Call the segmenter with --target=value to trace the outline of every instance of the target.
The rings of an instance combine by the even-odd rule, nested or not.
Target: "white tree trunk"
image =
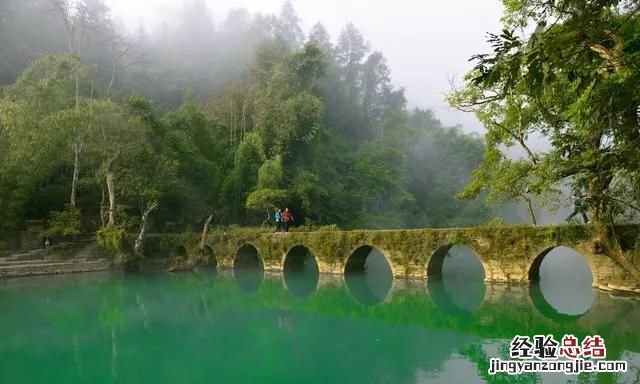
[[[206,243],[206,236],[208,231],[208,227],[213,218],[213,215],[210,215],[205,222],[203,228],[200,245],[200,251],[204,251]]]
[[[77,186],[79,175],[79,161],[81,148],[78,143],[74,143],[74,165],[72,182],[71,191],[70,202],[70,206],[74,208],[76,207],[76,194]]]
[[[143,213],[140,231],[136,239],[134,247],[134,251],[137,253],[141,253],[143,246],[144,237],[146,233],[146,226],[149,214],[158,207],[158,203],[154,201],[148,209]]]
[[[115,192],[114,179],[113,164],[118,158],[120,154],[120,149],[118,149],[113,157],[109,160],[107,164],[106,175],[106,181],[108,192],[109,203],[109,207],[107,227],[111,227],[115,226],[116,222],[116,197]]]
[[[115,194],[114,177],[113,171],[109,168],[106,175],[106,182],[108,191],[109,205],[108,218],[107,227],[114,227],[116,222],[115,218],[116,204],[115,200],[116,198]]]
[[[115,81],[116,74],[117,60],[114,58],[112,61],[112,69],[111,78],[106,91],[105,95],[108,100],[110,100],[110,92],[112,88]]]

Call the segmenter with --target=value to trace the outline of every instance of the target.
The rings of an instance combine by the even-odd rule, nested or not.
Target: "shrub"
[[[52,212],[45,234],[49,236],[61,235],[66,236],[76,235],[80,233],[81,223],[81,214],[80,209],[67,205],[64,210]]]

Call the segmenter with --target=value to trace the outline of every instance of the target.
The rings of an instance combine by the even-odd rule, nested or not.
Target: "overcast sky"
[[[468,59],[471,55],[488,50],[485,40],[486,32],[500,31],[499,19],[502,12],[501,0],[291,0],[301,19],[306,33],[318,20],[323,23],[335,41],[346,22],[352,22],[371,43],[372,48],[383,52],[392,70],[392,78],[395,85],[406,87],[406,94],[410,105],[432,108],[443,122],[450,125],[462,124],[466,130],[483,131],[482,127],[472,115],[451,110],[444,101],[444,95],[449,89],[449,80],[453,75],[459,80],[470,67]],[[181,8],[182,0],[104,0],[112,8],[114,19],[124,23],[132,29],[142,21],[148,29],[153,29],[165,15],[172,15]],[[221,21],[231,8],[245,8],[254,13],[278,13],[284,0],[206,0],[217,22]]]

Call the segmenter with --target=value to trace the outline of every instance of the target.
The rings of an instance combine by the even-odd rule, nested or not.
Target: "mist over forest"
[[[455,199],[483,159],[484,145],[480,135],[464,133],[460,127],[445,127],[432,110],[408,108],[403,88],[395,87],[384,53],[375,49],[353,24],[346,24],[338,36],[330,36],[320,22],[303,31],[293,3],[286,1],[278,14],[262,14],[243,9],[231,10],[222,21],[215,23],[211,11],[203,0],[185,1],[171,20],[148,32],[142,25],[131,34],[113,20],[110,10],[101,0],[4,0],[0,5],[0,83],[3,87],[0,114],[0,227],[19,230],[28,220],[46,219],[59,226],[93,229],[106,225],[135,229],[144,213],[154,208],[150,220],[154,230],[196,229],[212,214],[214,225],[258,225],[266,222],[276,207],[290,207],[298,225],[337,225],[342,228],[405,228],[473,225],[487,222],[493,215],[480,199]]]

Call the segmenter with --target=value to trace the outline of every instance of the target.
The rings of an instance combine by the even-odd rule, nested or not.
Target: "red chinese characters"
[[[564,336],[561,341],[561,346],[559,349],[559,355],[564,356],[571,359],[577,359],[581,354],[581,349],[578,343],[578,339],[570,334]]]
[[[606,356],[606,349],[604,341],[599,335],[587,336],[582,342],[582,357],[591,357],[595,359],[604,359]]]

